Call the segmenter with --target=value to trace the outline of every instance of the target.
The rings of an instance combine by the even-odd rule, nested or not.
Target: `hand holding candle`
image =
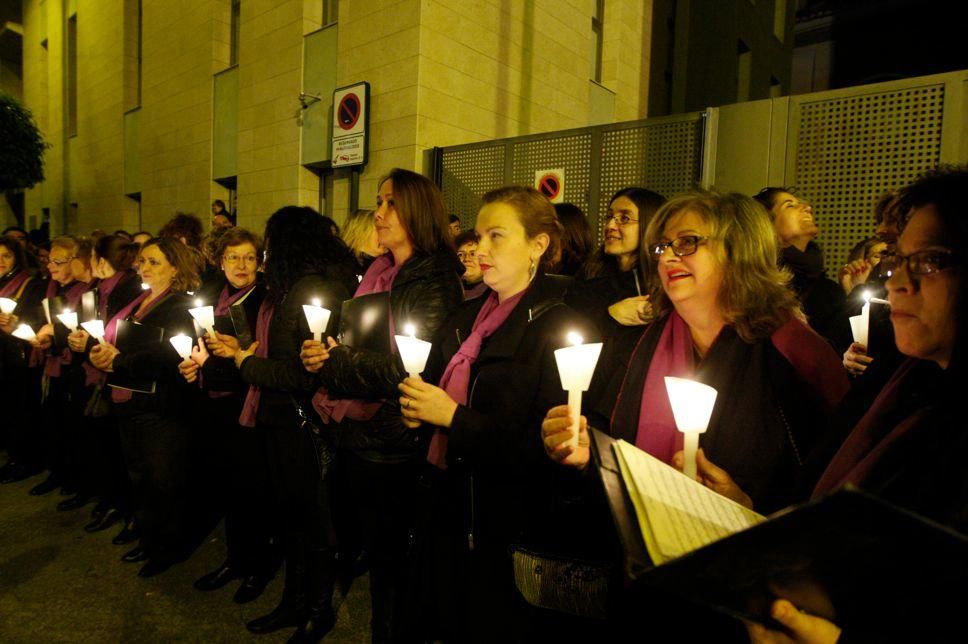
[[[195,300],[196,307],[188,310],[192,316],[210,337],[215,337],[214,322],[214,308],[211,306],[203,306],[201,300]]]
[[[72,312],[69,310],[64,310],[61,314],[57,315],[58,320],[72,332],[76,331],[78,328],[78,317],[76,312]]]
[[[97,340],[99,344],[105,344],[104,334],[105,335],[104,323],[100,320],[92,320],[87,322],[81,323],[81,327]]]
[[[330,310],[326,309],[321,306],[321,302],[318,298],[314,298],[311,304],[303,305],[304,311],[310,331],[313,333],[313,339],[318,342],[322,342],[322,336],[328,324],[331,314]]]
[[[589,386],[602,349],[602,343],[583,344],[583,338],[575,332],[570,332],[567,339],[573,346],[558,349],[554,352],[563,389],[568,392],[568,403],[572,424],[571,428],[572,436],[570,440],[572,446],[577,446],[578,442],[581,411],[582,392],[587,391]]]
[[[170,343],[175,349],[179,356],[184,360],[190,360],[193,346],[193,341],[191,337],[184,334],[179,334],[169,339]]]
[[[678,430],[684,434],[684,459],[683,474],[696,480],[696,457],[700,434],[706,431],[717,398],[717,390],[707,385],[692,380],[667,376],[664,379],[673,413]]]
[[[395,341],[406,371],[412,377],[418,377],[425,368],[432,344],[428,342],[415,337],[415,327],[411,324],[405,324],[404,329],[405,335],[394,335]]]

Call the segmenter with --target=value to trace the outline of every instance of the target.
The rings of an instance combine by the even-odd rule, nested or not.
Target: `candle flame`
[[[149,290],[150,288],[150,286],[146,283],[142,283],[141,286],[142,290]]]
[[[869,291],[866,291],[862,293],[865,303],[870,302],[872,295]]]
[[[202,307],[203,305],[203,301],[200,299],[196,299],[195,302],[195,306],[198,307]]]
[[[568,343],[574,346],[579,346],[583,344],[583,339],[581,335],[574,331],[572,331],[567,334],[567,339]]]
[[[312,305],[317,307],[321,307],[321,302],[320,298],[312,298]]]
[[[72,311],[68,308],[66,308],[62,310],[62,315],[69,315],[71,312]]]
[[[404,327],[404,334],[411,337],[415,337],[416,330],[414,325],[410,323],[406,323]]]

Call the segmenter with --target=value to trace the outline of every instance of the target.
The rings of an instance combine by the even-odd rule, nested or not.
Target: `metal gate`
[[[564,201],[575,204],[583,210],[601,238],[602,220],[610,196],[619,189],[630,186],[641,186],[669,196],[691,189],[701,183],[705,113],[689,113],[675,116],[627,122],[439,148],[434,150],[434,177],[443,192],[448,211],[459,215],[465,228],[473,225],[483,194],[492,189],[510,184],[533,186],[535,171],[564,167]]]

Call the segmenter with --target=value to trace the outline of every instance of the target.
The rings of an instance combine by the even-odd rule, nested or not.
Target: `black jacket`
[[[242,379],[247,383],[261,387],[261,395],[257,418],[259,424],[274,427],[290,427],[299,420],[292,401],[293,395],[301,403],[306,403],[315,387],[314,376],[303,368],[299,355],[303,342],[312,337],[302,306],[318,297],[331,312],[326,334],[335,337],[339,324],[341,303],[349,297],[355,278],[350,270],[338,267],[328,276],[316,274],[306,275],[297,280],[280,303],[274,307],[269,334],[267,358],[251,356],[242,363],[240,371]]]
[[[372,419],[362,423],[345,418],[336,429],[339,445],[354,451],[367,460],[382,462],[401,462],[415,458],[420,451],[419,434],[404,427],[400,416],[397,385],[407,376],[399,356],[359,349],[343,345],[332,350],[317,378],[317,386],[325,387],[332,397],[387,401]],[[390,307],[395,325],[399,331],[405,323],[413,324],[419,338],[434,338],[443,323],[463,301],[463,292],[459,276],[464,269],[452,249],[442,249],[431,255],[415,255],[403,265],[393,282],[390,292]]]
[[[182,360],[170,342],[170,338],[179,334],[193,335],[192,317],[187,310],[192,307],[192,298],[183,292],[170,292],[139,321],[141,325],[162,328],[164,332],[162,343],[118,354],[112,364],[114,372],[120,376],[154,381],[156,385],[155,394],[135,393],[130,401],[118,404],[116,408],[121,415],[138,411],[152,412],[168,418],[180,419],[189,408],[197,395],[198,389],[186,383],[178,370],[178,365]]]
[[[832,342],[836,342],[838,320],[846,302],[846,295],[838,284],[827,278],[824,272],[824,259],[820,247],[811,241],[803,252],[792,246],[783,249],[780,261],[781,266],[791,271],[793,278],[790,285],[800,299],[809,324],[817,333]]]
[[[210,392],[232,392],[243,398],[248,390],[248,385],[242,378],[240,372],[236,367],[233,359],[210,355],[201,369],[203,389]],[[242,307],[245,312],[251,338],[256,338],[256,325],[258,317],[258,312],[265,295],[265,287],[258,283],[249,294],[242,300]],[[217,302],[220,293],[216,293],[213,299],[206,299],[207,302]],[[216,318],[216,331],[220,326],[222,321]],[[239,292],[230,288],[231,293]]]
[[[41,303],[46,294],[47,280],[36,277],[32,277],[25,285],[17,301],[17,306],[14,313],[19,318],[19,324],[28,324],[36,331],[46,322]],[[0,370],[9,365],[10,370],[26,367],[32,348],[29,343],[0,331]],[[0,280],[0,288],[5,284],[16,275],[9,275]],[[1,383],[3,374],[0,374]]]

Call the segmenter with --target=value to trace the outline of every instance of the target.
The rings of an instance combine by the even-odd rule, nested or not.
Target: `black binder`
[[[357,297],[344,301],[340,313],[340,322],[339,343],[359,349],[364,349],[379,353],[388,354],[392,353],[389,334],[390,317],[389,292],[378,292]]]
[[[124,320],[118,321],[115,345],[122,354],[131,353],[144,350],[155,345],[161,345],[164,341],[164,328],[144,325]],[[156,382],[152,379],[147,379],[121,375],[114,372],[109,374],[107,384],[112,387],[130,390],[135,392],[153,394],[156,388]]]
[[[951,529],[854,488],[844,488],[822,498],[773,514],[769,520],[656,567],[648,557],[631,501],[612,453],[613,439],[593,429],[593,449],[610,508],[624,550],[626,582],[633,593],[638,589],[671,593],[735,617],[770,624],[769,609],[774,599],[785,598],[809,613],[830,619],[843,628],[860,634],[903,632],[916,625],[943,638],[961,628],[960,615],[968,593],[968,537]]]
[[[78,312],[79,323],[100,319],[99,310],[99,290],[96,288],[82,294],[80,308]]]
[[[49,319],[53,327],[54,332],[53,341],[53,348],[57,353],[69,347],[67,340],[70,331],[60,320],[57,316],[70,308],[67,299],[62,296],[55,296],[51,298],[46,298],[41,302]]]
[[[229,307],[229,320],[231,329],[230,333],[236,337],[241,347],[245,350],[252,344],[254,340],[246,311],[244,307],[244,298],[243,301],[236,302]],[[217,331],[221,331],[217,326]]]

